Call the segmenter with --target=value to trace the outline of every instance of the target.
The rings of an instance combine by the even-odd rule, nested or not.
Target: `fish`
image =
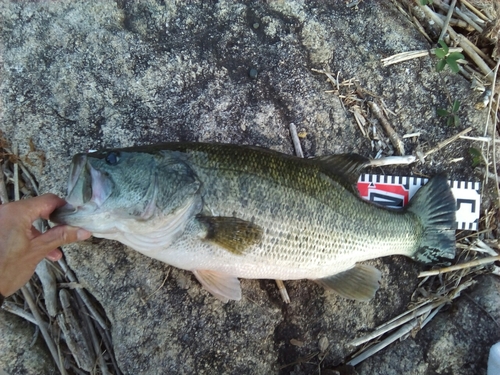
[[[404,255],[427,265],[455,257],[455,220],[456,204],[445,174],[438,174],[422,187],[403,210],[387,209],[361,199],[355,186],[361,170],[369,165],[369,158],[353,153],[301,158],[259,147],[211,143],[165,143],[146,146],[102,150],[97,152],[75,154],[70,168],[66,205],[54,211],[50,218],[55,223],[82,227],[97,237],[118,241],[147,256],[193,273],[205,289],[221,301],[240,300],[242,296],[239,278],[289,280],[310,279],[345,298],[361,301],[371,300],[380,286],[381,272],[373,266],[360,262],[390,255]]]

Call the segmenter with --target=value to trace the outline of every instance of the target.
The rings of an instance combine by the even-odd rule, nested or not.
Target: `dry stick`
[[[78,287],[76,290],[78,294],[84,302],[94,318],[104,330],[107,330],[107,326],[105,321],[96,310],[83,289]],[[64,257],[58,261],[65,274],[71,282],[78,282],[75,276],[64,261]]]
[[[459,44],[469,55],[478,66],[484,73],[487,77],[491,73],[491,69],[485,62],[485,61],[489,64],[493,66],[495,65],[495,62],[474,44],[461,34],[457,34],[458,40],[459,40]]]
[[[395,156],[385,157],[377,159],[371,159],[369,163],[370,168],[371,167],[378,167],[390,165],[408,165],[416,161],[416,157],[412,155],[408,155],[406,156]]]
[[[283,301],[287,304],[289,304],[291,300],[287,292],[287,290],[282,280],[279,280],[277,279],[275,280],[278,287],[278,289],[282,297]]]
[[[416,51],[409,51],[403,52],[384,58],[380,60],[383,64],[383,67],[388,66],[405,61],[421,57],[429,56],[429,51],[427,50],[418,50]]]
[[[99,332],[100,335],[103,341],[107,351],[109,354],[111,360],[114,367],[114,374],[117,375],[121,375],[122,373],[117,364],[111,343],[111,339],[109,336],[109,332],[102,329],[99,324],[95,325],[95,326]]]
[[[387,120],[383,114],[381,109],[376,103],[372,101],[368,101],[368,104],[371,109],[373,113],[378,119],[386,132],[391,142],[395,148],[398,153],[403,156],[405,153],[404,149],[404,145],[400,137],[392,127]]]
[[[77,365],[85,371],[90,371],[95,367],[96,357],[87,335],[84,335],[82,318],[76,315],[70,301],[71,295],[68,291],[64,289],[60,291],[59,296],[60,304],[62,308],[62,314],[58,314],[57,319],[57,323],[63,334],[68,348]]]
[[[19,201],[20,200],[19,181],[18,164],[16,163],[13,164],[14,172],[13,178],[14,182],[14,193],[15,201]],[[18,154],[17,153],[16,147],[14,145],[14,155]]]
[[[400,5],[397,1],[392,0],[393,5],[404,15],[407,17],[409,21],[414,23],[414,24],[420,32],[429,42],[430,43],[432,43],[432,40],[428,35],[418,20],[415,16],[410,16]]]
[[[87,314],[86,311],[83,311],[82,314],[86,324],[86,327],[89,328],[92,344],[94,348],[94,352],[97,357],[98,358],[101,372],[104,375],[110,375],[109,371],[102,354],[100,346],[94,327]],[[82,307],[86,306],[80,297],[79,304]]]
[[[58,308],[57,297],[57,292],[56,277],[46,259],[44,259],[36,266],[35,271],[42,285],[45,304],[46,310],[49,316],[54,317],[57,315]]]
[[[462,5],[463,4],[471,11],[477,16],[483,20],[487,22],[491,22],[491,20],[485,15],[471,4],[466,0],[461,0]]]
[[[304,157],[299,138],[298,136],[296,127],[294,123],[290,123],[289,128],[295,151],[297,155],[297,156],[302,158]]]
[[[448,25],[455,26],[466,29],[469,25],[468,23],[460,19],[451,18]]]
[[[481,265],[495,262],[500,260],[500,255],[497,256],[489,257],[475,260],[470,262],[459,264],[452,266],[436,270],[425,271],[420,273],[417,277],[424,277],[441,274],[458,270],[475,267]]]
[[[483,32],[483,28],[480,26],[473,20],[467,15],[462,12],[459,8],[455,8],[453,11],[460,17],[465,21],[477,31],[481,34]],[[448,5],[443,3],[439,0],[436,0],[435,3],[437,6],[446,11],[450,11],[448,10],[452,7]]]
[[[30,172],[25,168],[23,164],[19,158],[17,158],[17,163],[30,182],[36,194],[40,196],[39,191],[36,183]],[[14,152],[9,149],[6,146],[5,151],[18,157],[17,152],[17,147],[13,147],[14,151]]]
[[[488,143],[492,142],[492,138],[490,137],[477,137],[465,136],[461,136],[460,139],[470,140],[475,141]],[[500,140],[495,140],[495,143],[500,143]]]
[[[497,97],[497,101],[495,110],[493,114],[494,119],[495,123],[492,130],[493,146],[493,170],[496,174],[497,169],[496,156],[496,152],[495,147],[497,127],[496,128],[497,116],[499,110],[500,100],[500,93]],[[494,80],[492,88],[495,88],[496,79],[500,65],[500,58],[495,68],[494,75]],[[495,183],[496,187],[498,201],[498,205],[500,208],[500,192],[499,183]],[[492,99],[490,103],[494,100],[494,95],[492,92]],[[488,113],[488,117],[490,117],[491,111]]]
[[[4,302],[1,308],[8,312],[18,316],[36,325],[37,325],[41,324],[35,319],[33,315],[27,312],[19,307],[15,304],[9,301],[4,301]]]
[[[65,375],[66,373],[65,369],[63,365],[59,359],[58,353],[54,343],[50,335],[47,330],[46,325],[47,325],[43,320],[33,299],[31,293],[29,289],[29,283],[21,288],[22,293],[35,319],[50,352],[61,374]]]
[[[424,158],[435,152],[436,152],[458,139],[472,130],[472,127],[469,127],[457,134],[441,142],[433,148],[429,150],[424,154]]]
[[[446,299],[441,299],[433,303],[403,314],[400,318],[380,327],[366,336],[350,341],[349,345],[357,346],[362,344],[384,334],[385,333],[394,329],[403,324],[424,314],[429,313],[433,309],[449,301]]]
[[[465,249],[471,251],[483,253],[486,253],[491,256],[496,256],[498,255],[496,251],[495,251],[482,241],[478,239],[477,240],[470,244],[464,244],[458,243],[457,242],[456,247],[460,249]],[[475,235],[481,233],[485,233],[485,231],[481,231],[483,232],[477,232],[473,234]]]
[[[325,74],[330,81],[333,87],[339,89],[338,85],[338,81],[336,81],[334,77],[333,77],[331,73],[323,70],[320,70],[312,68],[311,70],[318,73]]]
[[[485,62],[480,56],[481,53],[486,57],[483,53],[466,38],[461,35],[456,33],[451,27],[446,28],[450,34],[451,38],[458,40],[459,45],[463,48],[464,52],[475,62],[478,67],[487,77],[491,74],[491,70]],[[438,26],[443,27],[443,20],[436,14],[426,5],[425,6],[421,6],[421,8],[427,16],[433,20]]]
[[[444,304],[439,306],[430,313],[420,325],[419,330],[422,330],[439,312],[444,306]]]
[[[441,33],[438,40],[444,40],[444,35],[446,34],[449,23],[454,11],[456,3],[457,0],[453,0],[448,10],[448,12],[443,24]]]
[[[354,116],[356,122],[360,130],[364,137],[368,138],[368,136],[365,131],[364,126],[366,124],[366,120],[365,119],[361,113],[357,105],[352,107],[352,112]]]
[[[405,139],[408,138],[419,137],[421,134],[421,132],[417,132],[413,133],[408,133],[402,136],[404,137],[401,138]]]
[[[411,22],[412,20],[414,24],[420,32],[427,40],[431,45],[433,42],[432,38],[429,36],[420,22],[417,17],[413,16]]]
[[[22,162],[19,161],[19,166],[30,182],[32,186],[34,191],[35,191],[36,195],[40,195],[39,191],[34,179],[27,169],[26,169],[22,163]]]
[[[417,58],[423,57],[430,56],[430,54],[435,54],[435,49],[425,50],[409,51],[400,53],[381,59],[383,66],[388,66],[405,61]],[[449,48],[449,53],[456,52],[462,52],[464,48],[456,47]]]
[[[378,344],[368,349],[352,359],[346,364],[354,366],[373,355],[393,342],[411,332],[419,323],[419,319],[416,317],[413,321],[409,322],[396,332]],[[420,315],[428,315],[420,326],[420,329],[424,327],[439,311],[445,304],[458,297],[462,291],[474,284],[474,280],[469,280],[460,285],[447,297],[442,298],[434,303],[440,303],[429,315],[429,312],[425,312]]]
[[[483,134],[483,136],[487,136],[490,118],[493,114],[493,119],[496,125],[496,112],[492,113],[492,109],[494,98],[494,92],[492,92],[492,100],[490,100],[488,107],[488,114]],[[493,80],[492,85],[492,90],[494,90],[496,86],[496,81],[500,65],[500,58],[494,70]],[[485,182],[483,186],[488,183],[488,174],[486,174]],[[496,126],[494,125],[492,131],[494,137],[496,130]],[[500,95],[498,95],[497,100],[497,112],[498,110],[498,102],[500,102]],[[488,163],[486,163],[486,169],[489,173]],[[483,143],[481,150],[483,155],[484,145]],[[496,176],[496,167],[494,172]],[[494,154],[495,152],[494,148],[493,150]],[[489,146],[487,150],[489,151]],[[498,183],[497,188],[498,190]]]
[[[380,343],[373,346],[367,350],[356,357],[347,362],[347,365],[355,366],[371,356],[389,345],[396,340],[410,332],[414,328],[417,326],[418,322],[419,321],[415,320],[406,324],[402,327],[396,332]]]
[[[6,184],[5,183],[3,169],[1,165],[0,166],[0,174],[1,172],[0,181],[0,202],[1,204],[5,204],[9,202],[8,195],[6,188]]]

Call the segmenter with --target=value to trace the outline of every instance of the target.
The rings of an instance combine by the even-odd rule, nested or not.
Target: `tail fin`
[[[433,178],[415,194],[408,207],[407,210],[419,217],[424,230],[422,239],[418,248],[412,256],[414,260],[425,263],[436,263],[441,257],[452,259],[455,257],[455,250],[456,202],[447,181],[446,174],[439,174]]]

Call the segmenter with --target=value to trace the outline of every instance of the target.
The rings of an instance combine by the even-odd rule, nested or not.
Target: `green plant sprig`
[[[439,116],[447,118],[447,125],[450,126],[454,126],[456,127],[460,125],[460,120],[458,116],[458,112],[460,107],[460,103],[458,100],[454,100],[452,107],[450,111],[443,109],[437,109],[437,113]]]
[[[447,64],[454,73],[459,73],[459,68],[457,60],[464,59],[464,55],[458,52],[449,52],[449,48],[443,40],[439,40],[439,45],[441,45],[441,48],[434,48],[435,55],[439,58],[439,60],[436,66],[436,71],[441,72]]]

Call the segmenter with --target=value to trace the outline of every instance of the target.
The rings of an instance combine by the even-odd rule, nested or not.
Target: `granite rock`
[[[288,125],[291,121],[308,133],[302,141],[306,156],[352,151],[374,157],[370,141],[362,136],[350,112],[345,110],[323,75],[313,72],[311,68],[329,70],[343,79],[355,78],[361,87],[379,97],[395,115],[389,117],[398,134],[421,132],[418,141],[405,140],[406,153],[428,148],[458,132],[436,116],[436,108],[448,108],[448,98],[457,98],[463,103],[460,113],[463,126],[470,126],[480,135],[486,114],[473,110],[475,95],[464,78],[445,72],[436,74],[432,58],[422,58],[383,68],[379,59],[401,52],[431,48],[424,38],[389,2],[363,1],[358,8],[347,8],[344,2],[301,1],[239,2],[101,1],[65,1],[51,2],[1,1],[1,131],[28,162],[43,192],[63,193],[72,154],[83,150],[147,144],[162,141],[211,141],[258,145],[293,154]],[[67,261],[85,287],[99,300],[112,323],[112,334],[117,361],[125,374],[187,373],[208,374],[251,373],[309,374],[332,369],[354,350],[346,342],[404,311],[418,280],[419,265],[398,256],[370,262],[384,273],[381,288],[372,302],[351,302],[327,293],[310,281],[286,282],[292,302],[287,306],[281,301],[273,280],[242,280],[243,300],[222,304],[202,289],[191,274],[145,257],[117,243],[103,240],[68,246],[64,250]],[[470,299],[462,297],[417,336],[393,345],[357,367],[359,374],[467,374],[484,372],[489,345],[500,339],[496,323],[477,309]],[[460,142],[429,157],[425,165],[397,169],[397,174],[447,172],[454,178],[474,179],[467,152],[468,142]],[[471,299],[480,301],[498,321],[500,314],[482,288],[484,277],[478,288],[467,293]],[[296,361],[316,352],[323,336],[330,344],[320,366],[317,356],[306,362]],[[499,288],[497,279],[489,279],[490,289]],[[12,328],[3,329],[16,335],[25,334]],[[466,157],[462,163],[450,163],[456,157]],[[0,357],[0,368],[8,366]],[[30,152],[32,143],[39,153]]]

